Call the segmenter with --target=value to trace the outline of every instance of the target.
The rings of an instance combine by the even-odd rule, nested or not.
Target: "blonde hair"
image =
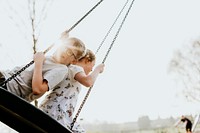
[[[75,59],[79,60],[81,58],[84,56],[85,56],[86,52],[86,48],[84,43],[79,39],[74,37],[72,37],[67,40],[71,41],[72,46],[71,49],[72,52],[75,57]]]
[[[85,56],[84,56],[78,60],[80,61],[84,59],[85,59],[89,62],[91,62],[95,60],[96,59],[95,55],[91,50],[87,49],[86,52]]]
[[[74,37],[69,37],[71,38],[67,38],[64,42],[63,40],[61,47],[58,50],[58,54],[59,52],[61,56],[72,55],[73,55],[76,60],[78,60],[84,56],[85,56],[86,52],[86,48],[84,43],[79,39]]]

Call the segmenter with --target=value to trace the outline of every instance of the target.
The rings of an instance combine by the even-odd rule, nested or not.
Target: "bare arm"
[[[179,127],[178,126],[181,122],[181,120],[178,120],[174,125],[175,127]]]
[[[95,71],[93,71],[88,75],[87,75],[83,72],[77,73],[75,76],[75,80],[76,80],[80,83],[86,87],[90,87],[93,86],[93,85],[95,82],[99,74],[103,72],[104,68],[104,64],[101,64],[97,66],[94,70]]]
[[[42,71],[43,63],[45,59],[45,57],[43,53],[41,52],[39,52],[34,55],[34,60],[35,64],[34,69],[32,80],[32,90],[34,94],[41,94],[45,93],[48,89],[48,85],[46,80],[43,79]]]

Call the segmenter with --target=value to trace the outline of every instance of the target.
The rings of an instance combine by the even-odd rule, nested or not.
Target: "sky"
[[[179,87],[174,79],[168,72],[168,66],[174,52],[192,39],[199,37],[200,33],[199,28],[200,20],[199,16],[200,8],[200,0],[135,0],[132,8],[111,50],[105,63],[105,70],[98,78],[93,87],[91,93],[84,106],[79,117],[88,122],[100,121],[115,122],[115,123],[137,121],[138,117],[148,115],[150,119],[165,118],[172,116],[176,117],[185,114],[195,114],[200,111],[198,107],[199,103],[188,101],[182,96]],[[1,19],[0,24],[0,51],[1,55],[0,58],[1,64],[0,69],[11,69],[16,66],[29,63],[32,59],[32,45],[30,31],[30,21],[28,17],[27,4],[25,0],[20,1],[10,0],[0,0],[0,15]],[[41,30],[38,41],[37,50],[42,51],[55,42],[61,33],[72,26],[75,23],[98,2],[98,0],[70,1],[61,0],[48,3],[47,13],[46,17],[39,26]],[[70,36],[78,37],[87,45],[85,46],[95,52],[124,4],[127,0],[118,0],[117,2],[113,0],[105,0],[88,16],[70,32]],[[96,64],[101,63],[109,46],[111,43],[125,13],[122,13],[122,15],[109,36],[96,56],[97,58]],[[36,16],[40,16],[40,12],[45,1],[36,0]],[[88,89],[83,87],[80,95],[78,105],[81,102]],[[52,54],[56,48],[53,48],[47,55]],[[131,1],[128,4],[129,7]]]

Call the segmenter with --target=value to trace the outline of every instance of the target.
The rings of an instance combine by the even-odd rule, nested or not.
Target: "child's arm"
[[[104,69],[104,64],[101,64],[97,66],[94,70],[95,71],[93,71],[88,75],[87,76],[84,72],[80,72],[76,74],[74,78],[76,79],[74,80],[76,80],[80,83],[86,87],[90,87],[93,86],[93,85],[96,80],[96,79],[100,73],[102,73]]]
[[[48,89],[48,85],[46,80],[43,79],[42,71],[43,63],[45,59],[45,57],[43,53],[44,52],[39,52],[34,55],[34,60],[35,64],[34,69],[32,80],[32,90],[34,94],[41,94],[45,93]]]
[[[61,35],[60,39],[63,43],[64,42],[69,38],[69,33],[66,31],[62,32]]]

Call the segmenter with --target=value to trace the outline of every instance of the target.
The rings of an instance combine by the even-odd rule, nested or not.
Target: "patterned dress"
[[[76,74],[80,72],[84,72],[83,68],[79,66],[74,65],[70,65],[68,68],[69,68],[68,73],[63,81],[58,84],[57,87],[52,90],[45,98],[41,103],[40,105],[40,109],[41,109],[59,122],[66,127],[70,128],[73,118],[73,114],[77,103],[78,95],[81,89],[81,84],[77,81],[74,78]],[[75,123],[72,130],[73,130],[74,133],[85,133],[84,129],[77,123]]]

